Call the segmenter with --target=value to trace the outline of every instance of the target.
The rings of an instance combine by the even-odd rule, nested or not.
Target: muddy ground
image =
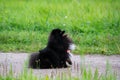
[[[117,79],[120,80],[120,55],[113,55],[109,56],[101,55],[87,55],[83,56],[73,55],[72,61],[73,59],[73,64],[71,68],[61,69],[34,69],[33,72],[36,76],[40,76],[49,75],[49,76],[58,74],[59,73],[69,73],[74,76],[80,76],[77,74],[80,74],[81,70],[80,68],[85,67],[87,68],[85,69],[89,69],[90,68],[94,74],[95,69],[97,68],[99,72],[99,74],[105,74],[106,68],[107,61],[108,62],[110,66],[111,64],[111,71],[117,73]],[[28,62],[27,59],[28,61],[29,54],[25,53],[2,53],[1,51],[0,56],[0,73],[1,75],[5,75],[9,72],[10,66],[12,66],[12,70],[15,76],[16,76],[23,71],[23,68],[28,70],[28,71],[30,70],[27,65],[26,63]]]

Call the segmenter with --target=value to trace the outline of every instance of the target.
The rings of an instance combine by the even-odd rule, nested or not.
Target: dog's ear
[[[65,34],[65,31],[61,31],[61,36],[63,37],[67,37],[67,34]]]
[[[66,31],[61,31],[60,35],[61,34],[62,36],[65,32]]]
[[[51,35],[56,35],[61,33],[61,30],[57,28],[58,29],[53,29],[51,33]]]

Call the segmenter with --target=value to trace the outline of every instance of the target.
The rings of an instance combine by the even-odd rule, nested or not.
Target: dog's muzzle
[[[69,50],[74,50],[76,46],[74,45],[76,44],[70,44],[69,46]]]

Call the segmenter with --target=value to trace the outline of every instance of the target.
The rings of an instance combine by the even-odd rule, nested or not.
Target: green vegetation
[[[64,74],[60,76],[60,75],[52,77],[50,77],[46,75],[47,76],[42,76],[38,78],[38,77],[35,76],[32,72],[32,70],[29,74],[28,72],[23,73],[17,77],[14,77],[14,75],[9,74],[6,76],[0,76],[0,80],[117,80],[116,77],[116,75],[114,74],[108,73],[110,74],[104,75],[99,76],[97,69],[96,70],[94,75],[93,76],[91,71],[87,72],[85,69],[85,72],[84,70],[82,74],[76,77],[75,75],[75,77],[68,75],[67,75],[63,73]]]
[[[51,76],[47,75],[45,76],[41,76],[39,73],[39,77],[38,77],[34,75],[32,70],[24,69],[24,71],[20,74],[17,76],[13,75],[12,69],[6,76],[4,76],[0,75],[0,80],[117,80],[117,76],[115,72],[112,72],[109,64],[106,64],[106,69],[105,74],[99,74],[97,67],[95,71],[93,71],[89,68],[90,69],[86,69],[86,67],[82,65],[80,70],[76,70],[79,71],[80,71],[76,76],[72,76],[71,74],[71,70],[69,68],[67,73],[59,72],[56,74],[55,75],[51,73]]]
[[[49,34],[52,29],[56,28],[60,28],[64,30],[66,30],[77,46],[77,49],[73,52],[79,54],[93,53],[91,54],[97,53],[110,55],[111,54],[120,54],[120,4],[120,0],[8,0],[10,1],[4,0],[0,0],[0,51],[9,52],[35,52],[39,50],[40,49],[44,48],[47,43],[48,34]]]

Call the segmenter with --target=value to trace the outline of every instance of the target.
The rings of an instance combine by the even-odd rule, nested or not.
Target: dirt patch
[[[70,72],[73,76],[74,76],[78,75],[80,71],[81,66],[85,66],[88,70],[90,68],[94,72],[97,67],[98,70],[100,75],[101,74],[105,74],[106,66],[107,62],[108,62],[110,66],[111,64],[111,70],[117,72],[117,76],[118,80],[120,80],[120,55],[104,56],[106,55],[87,55],[83,56],[73,55],[73,58],[72,59],[74,64],[73,65],[71,68],[61,69],[35,69],[34,68],[33,73],[38,76],[48,75],[60,73],[68,73],[69,70]],[[0,74],[2,75],[6,75],[9,71],[11,67],[9,66],[12,66],[12,68],[14,75],[17,75],[23,71],[23,67],[24,69],[28,69],[29,71],[28,66],[25,65],[28,59],[29,55],[30,54],[24,53],[0,53]]]

